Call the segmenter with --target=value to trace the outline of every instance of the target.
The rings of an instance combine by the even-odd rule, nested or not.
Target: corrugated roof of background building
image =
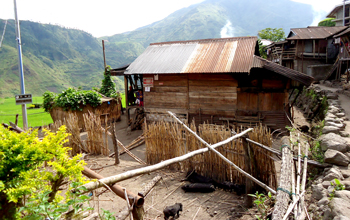
[[[125,72],[125,74],[157,74],[192,73],[211,73],[240,72],[242,73],[250,71],[253,57],[257,52],[257,37],[236,37],[232,38],[225,38],[183,41],[156,43],[150,44],[142,54],[129,66]]]
[[[317,27],[297,28],[292,28],[288,36],[287,40],[296,40],[301,39],[299,40],[308,39],[323,39],[331,37],[336,34],[346,29],[348,27],[343,26],[339,26],[335,27]]]
[[[273,62],[267,60],[258,56],[254,56],[253,67],[254,68],[263,68],[274,72],[301,83],[308,86],[313,82],[314,78],[298,71],[285,67]]]

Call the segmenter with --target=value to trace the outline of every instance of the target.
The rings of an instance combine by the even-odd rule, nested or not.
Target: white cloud
[[[234,37],[234,33],[235,29],[232,25],[232,24],[228,19],[226,23],[224,26],[221,30],[220,32],[221,38]]]
[[[177,10],[203,1],[204,0],[173,0],[169,1],[159,0],[99,0],[35,0],[17,0],[18,12],[18,16],[20,20],[29,20],[44,23],[59,24],[66,27],[77,28],[84,30],[98,37],[120,33],[133,30],[139,27],[147,25],[164,18]],[[0,18],[5,19],[14,19],[13,0],[0,0]]]

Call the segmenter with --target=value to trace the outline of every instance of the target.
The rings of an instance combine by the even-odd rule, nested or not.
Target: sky
[[[152,23],[161,20],[177,10],[203,1],[205,0],[97,0],[21,0],[17,0],[18,19],[23,20],[28,20],[36,22],[60,25],[66,27],[79,29],[91,33],[94,37],[110,36],[116,34],[134,30],[138,28]],[[335,5],[341,4],[343,0],[292,0],[294,1],[312,5],[314,9],[314,13],[315,19],[312,25],[316,24],[323,18],[317,15],[320,10],[329,12],[333,9]],[[13,0],[0,0],[0,19],[14,19],[14,13]]]

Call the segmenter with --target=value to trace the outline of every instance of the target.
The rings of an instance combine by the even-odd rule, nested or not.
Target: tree
[[[336,23],[334,22],[335,18],[327,18],[323,20],[318,23],[318,26],[331,27],[336,26]]]
[[[285,33],[282,28],[266,28],[264,29],[259,31],[258,34],[259,38],[262,39],[270,40],[276,42],[281,41],[285,39]]]
[[[261,39],[264,39],[269,40],[275,42],[281,41],[285,39],[285,33],[282,28],[266,28],[264,29],[259,31],[258,33],[259,41],[258,39],[260,56],[264,58],[267,58],[266,50],[264,45],[262,44]]]

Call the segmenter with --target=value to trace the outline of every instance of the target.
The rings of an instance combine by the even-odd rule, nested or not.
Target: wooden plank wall
[[[188,83],[187,74],[158,74],[158,80],[154,80],[154,85],[154,86],[150,88],[150,92],[144,92],[144,103],[145,111],[147,114],[147,120],[154,121],[162,121],[160,120],[170,121],[172,120],[170,116],[165,112],[170,110],[175,113],[180,114],[179,116],[184,119],[187,119],[188,99]],[[154,79],[154,75],[144,75],[144,77],[151,77]]]
[[[207,122],[217,124],[222,124],[223,121],[220,121],[220,117],[234,117],[237,106],[237,91],[238,81],[228,74],[189,74],[189,121],[195,120],[196,124]]]

